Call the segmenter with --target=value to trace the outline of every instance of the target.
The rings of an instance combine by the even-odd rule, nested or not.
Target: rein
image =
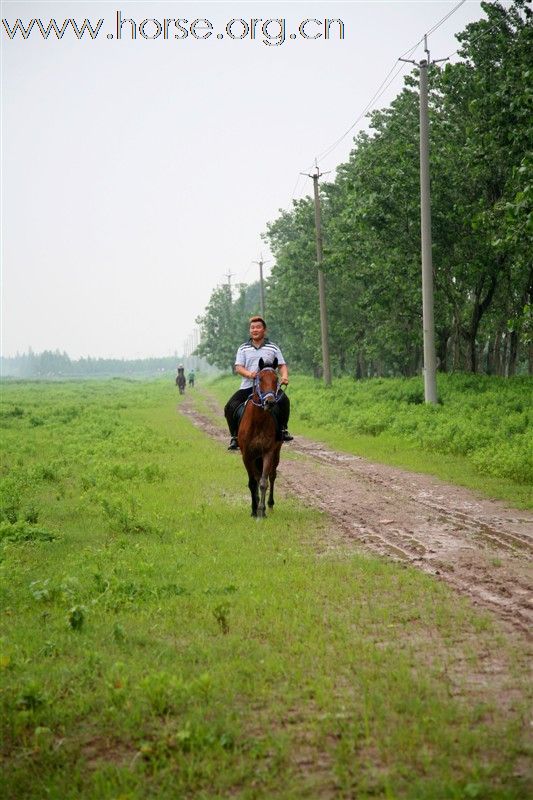
[[[270,391],[263,393],[260,386],[260,374],[264,371],[271,371],[275,373],[277,371],[271,367],[265,367],[256,374],[253,385],[254,391],[250,399],[253,405],[261,408],[265,411],[265,402],[268,397],[273,397],[275,403],[279,402],[282,394],[282,389],[279,384],[279,380],[276,380],[276,392]],[[257,394],[260,402],[256,402],[254,399],[254,394]]]

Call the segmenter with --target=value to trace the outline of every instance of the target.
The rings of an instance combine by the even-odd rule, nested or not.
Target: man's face
[[[259,341],[264,338],[265,332],[265,328],[260,321],[250,323],[250,335],[253,341]]]

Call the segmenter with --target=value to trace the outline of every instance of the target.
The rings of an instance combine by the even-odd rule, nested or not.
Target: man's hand
[[[244,366],[240,365],[235,365],[235,372],[245,379],[249,379],[254,380],[257,374],[257,371],[248,371]]]
[[[289,381],[288,373],[288,369],[286,364],[282,364],[279,368],[280,380],[280,384],[286,386],[288,385]]]

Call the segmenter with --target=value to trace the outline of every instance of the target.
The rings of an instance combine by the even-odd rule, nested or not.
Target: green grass
[[[533,508],[533,436],[532,415],[533,379],[524,377],[508,379],[469,375],[438,375],[439,406],[424,405],[422,379],[370,379],[357,382],[347,378],[335,380],[329,389],[320,381],[296,374],[291,379],[289,394],[291,398],[291,430],[342,450],[384,463],[436,476],[448,482],[470,488],[491,498],[503,500],[519,508]],[[227,376],[216,380],[208,387],[222,403],[238,386],[236,378]]]
[[[1,484],[2,704],[2,797],[32,799],[243,798],[526,798],[531,788],[522,765],[528,754],[527,669],[521,644],[507,637],[497,623],[427,575],[350,549],[322,516],[278,494],[275,512],[259,524],[249,517],[249,497],[242,463],[176,413],[176,389],[164,383],[104,382],[3,385],[4,414]]]

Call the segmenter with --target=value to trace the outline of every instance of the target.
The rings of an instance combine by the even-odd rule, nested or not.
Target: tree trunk
[[[502,333],[500,329],[498,329],[495,335],[490,357],[491,363],[491,374],[498,375],[500,374],[501,355],[501,343]]]
[[[448,372],[447,365],[448,342],[450,337],[450,331],[447,327],[438,334],[437,353],[437,367],[440,372]]]
[[[454,312],[453,328],[451,341],[452,345],[452,371],[459,371],[461,368],[461,321],[457,312]]]
[[[484,350],[484,368],[487,375],[492,375],[492,356],[491,337],[489,336],[486,342]]]
[[[490,284],[484,299],[480,300],[485,278],[482,278],[480,286],[476,289],[475,296],[475,301],[469,331],[470,363],[470,369],[474,374],[477,370],[477,358],[476,337],[482,317],[492,302],[497,283],[496,275],[492,275],[490,279]]]
[[[500,349],[500,355],[499,374],[501,377],[505,377],[506,373],[507,358],[508,342],[508,336],[506,332],[503,332],[502,337],[502,345]]]
[[[509,354],[507,372],[508,377],[514,376],[516,372],[516,366],[518,351],[519,336],[518,331],[514,330],[511,332],[510,339]]]
[[[346,366],[346,359],[344,350],[342,350],[339,355],[339,367],[342,375],[343,374],[344,374]]]
[[[355,376],[356,380],[361,380],[364,374],[364,373],[362,365],[363,360],[360,352],[358,352],[356,358],[355,372]]]

